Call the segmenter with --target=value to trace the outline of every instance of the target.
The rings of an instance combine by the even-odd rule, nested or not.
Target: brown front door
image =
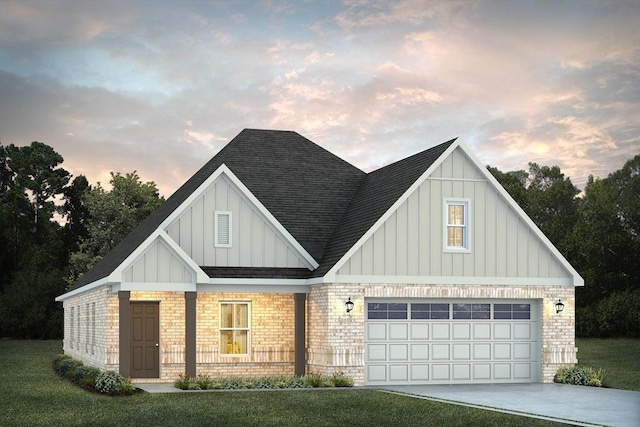
[[[136,302],[132,301],[130,304],[131,314],[131,371],[130,373],[132,378],[159,378],[159,302]]]

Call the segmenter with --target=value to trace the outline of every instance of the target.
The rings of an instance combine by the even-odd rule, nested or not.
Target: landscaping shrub
[[[606,373],[604,369],[578,366],[571,367],[563,367],[558,370],[554,377],[554,382],[559,383],[600,387],[603,385],[604,378]]]
[[[352,387],[353,385],[353,380],[347,377],[346,377],[344,373],[340,371],[341,372],[336,372],[332,375],[331,380],[332,384],[336,387]]]
[[[130,380],[122,377],[115,372],[111,371],[103,372],[97,368],[89,366],[85,366],[82,362],[67,355],[62,354],[55,357],[53,361],[53,368],[55,372],[87,390],[110,394],[128,395],[133,394],[136,390]]]
[[[62,373],[60,369],[61,369],[61,365],[64,360],[72,359],[71,358],[71,356],[64,354],[60,354],[55,357],[53,361],[53,365],[54,371],[60,374]]]
[[[84,388],[91,390],[95,389],[96,380],[101,371],[97,368],[89,366],[79,366],[76,370],[74,378],[74,382]]]
[[[111,394],[117,394],[119,391],[123,383],[122,377],[117,373],[113,371],[106,371],[100,373],[96,379],[96,390],[102,393]]]
[[[224,389],[228,390],[243,389],[277,389],[300,388],[323,387],[353,387],[353,380],[347,377],[341,372],[337,372],[331,377],[326,376],[316,373],[312,373],[303,377],[288,376],[274,377],[240,378],[242,377],[212,378],[206,375],[201,375],[197,377],[191,377],[181,374],[174,383],[174,387],[184,390],[220,390]]]

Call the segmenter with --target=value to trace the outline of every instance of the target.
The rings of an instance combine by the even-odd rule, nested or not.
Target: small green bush
[[[74,382],[79,385],[86,389],[95,389],[96,378],[97,378],[101,371],[97,368],[88,366],[81,366],[76,369],[74,377]]]
[[[73,380],[75,376],[76,371],[78,367],[83,366],[83,363],[79,361],[72,358],[68,358],[61,361],[59,371],[61,375],[71,380]]]
[[[331,379],[317,372],[311,372],[305,376],[305,380],[310,386],[315,388],[322,387],[334,387],[334,384]]]
[[[341,372],[336,372],[332,375],[331,380],[332,384],[336,387],[353,387],[353,380],[347,377],[346,377],[344,373],[340,371]]]
[[[102,393],[109,394],[118,394],[123,384],[123,378],[117,373],[113,371],[106,371],[100,373],[96,379],[96,390]]]
[[[574,366],[572,367],[561,367],[554,376],[554,382],[559,383],[600,387],[603,385],[605,374],[605,370],[600,368]]]
[[[53,363],[54,372],[58,372],[56,373],[61,374],[60,368],[63,361],[66,360],[71,359],[71,356],[64,354],[59,354],[54,358]]]

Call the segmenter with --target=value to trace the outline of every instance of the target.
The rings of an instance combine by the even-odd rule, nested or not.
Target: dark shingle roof
[[[451,144],[452,140],[367,174],[295,132],[284,131],[245,129],[231,141],[87,273],[73,285],[75,289],[108,276],[177,208],[212,174],[224,163],[307,251],[321,265],[314,271],[306,274],[312,277],[319,277],[325,274],[349,249],[433,163]],[[220,273],[224,277],[241,277],[243,269],[221,269],[207,266],[204,271],[210,275]],[[271,277],[303,277],[302,271],[286,272],[268,269],[261,272]],[[245,273],[260,278],[260,270],[244,269]]]
[[[353,199],[345,214],[328,243],[320,266],[312,273],[312,277],[322,277],[338,261],[410,187],[456,139],[453,139],[432,148],[386,166],[368,174]]]
[[[367,174],[295,132],[284,131],[245,129],[231,141],[99,262],[73,285],[75,289],[108,276],[178,207],[212,174],[224,163],[309,253],[319,263],[326,244],[359,184]]]

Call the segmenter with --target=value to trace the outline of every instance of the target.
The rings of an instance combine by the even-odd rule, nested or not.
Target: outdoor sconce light
[[[564,307],[564,305],[561,301],[560,298],[556,304],[555,303],[556,313],[558,314],[563,311]]]
[[[353,310],[354,306],[354,302],[352,302],[350,296],[345,304],[347,314],[348,313],[349,313]]]

